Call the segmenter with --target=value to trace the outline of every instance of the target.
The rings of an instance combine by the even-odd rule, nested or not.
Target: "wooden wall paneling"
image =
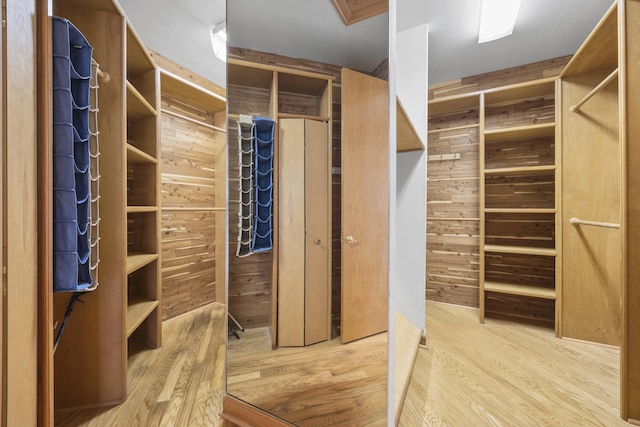
[[[435,105],[432,101],[429,111],[428,156],[432,157],[428,165],[427,200],[427,270],[426,299],[474,307],[478,307],[479,201],[479,152],[479,96],[473,96],[457,101]],[[440,160],[436,157],[441,155],[459,155],[459,159],[449,160]]]
[[[330,336],[330,317],[331,279],[330,275],[331,241],[331,218],[330,153],[328,129],[328,123],[311,120],[304,120],[305,128],[305,156],[304,160],[305,194],[306,235],[305,240],[306,269],[305,274],[305,346],[327,340]]]
[[[157,52],[151,49],[148,49],[149,54],[159,68],[170,73],[175,76],[177,76],[198,87],[224,98],[226,97],[226,90],[207,79],[187,69]]]
[[[491,72],[431,85],[429,91],[429,100],[434,99],[486,90],[492,88],[531,81],[545,78],[558,76],[563,70],[571,58],[571,55],[560,57]]]
[[[181,80],[181,77],[163,73],[162,84],[162,184],[163,314],[165,320],[215,301],[217,289],[221,287],[219,279],[224,283],[224,261],[219,272],[220,259],[224,260],[224,229],[220,227],[219,220],[224,227],[226,183],[224,133],[219,125],[224,125],[224,114],[216,115],[224,105],[223,101]],[[219,180],[221,171],[225,178]]]
[[[618,114],[619,116],[617,84],[611,84],[597,94],[576,113],[566,111],[609,73],[604,70],[564,78],[562,88],[563,116],[563,177],[562,186],[563,208],[562,219],[563,225],[563,295],[562,302],[563,322],[563,336],[619,346],[621,321],[620,312],[621,284],[621,231],[607,228],[569,225],[569,220],[574,217],[587,220],[620,223],[620,152]]]
[[[80,8],[64,1],[55,1],[54,10],[55,15],[68,17],[85,35],[94,48],[94,57],[101,66],[102,70],[110,74],[112,80],[100,86],[100,121],[101,163],[110,166],[101,173],[101,230],[110,230],[101,236],[100,288],[81,298],[85,303],[76,305],[55,354],[55,378],[64,378],[64,381],[55,381],[56,409],[92,406],[96,404],[118,404],[126,398],[126,352],[125,327],[124,296],[126,244],[123,236],[126,225],[124,208],[126,198],[124,177],[125,157],[124,143],[126,134],[125,124],[125,84],[124,75],[125,17],[117,13]],[[61,322],[69,296],[65,294],[54,294],[54,321]],[[108,375],[108,381],[99,380],[104,375]]]
[[[215,214],[215,234],[216,238],[215,245],[215,281],[216,285],[215,294],[215,300],[219,303],[226,304],[226,250],[228,234],[227,205],[227,194],[228,190],[227,175],[227,136],[226,132],[217,132],[214,137],[215,145],[215,186],[216,186],[214,207],[218,208]],[[215,114],[214,125],[222,129],[226,129],[227,122],[226,110]]]
[[[305,238],[305,204],[305,121],[298,119],[280,119],[279,124],[281,142],[278,154],[278,186],[279,190],[278,243],[283,248],[277,256],[278,270],[277,284],[278,299],[277,342],[278,346],[303,346],[305,342]]]
[[[625,268],[623,299],[623,331],[621,351],[621,401],[622,417],[640,424],[640,361],[637,356],[640,352],[640,289],[637,285],[640,279],[640,266],[637,261],[640,256],[640,184],[640,174],[637,167],[640,161],[640,148],[635,142],[640,134],[640,104],[638,97],[640,90],[640,82],[636,76],[640,75],[640,3],[636,0],[628,0],[620,3],[625,13],[620,12],[624,32],[620,35],[621,39],[620,60],[620,105],[626,105],[626,111],[621,111],[621,139],[626,162],[622,162],[623,178],[623,207],[623,231],[627,226],[623,245],[626,253],[623,261]]]
[[[8,425],[36,425],[38,409],[37,404],[38,341],[37,330],[38,299],[37,254],[38,247],[37,230],[37,175],[36,155],[37,151],[36,98],[36,31],[34,19],[36,2],[9,1],[2,5],[6,10],[6,27],[2,37],[6,37],[2,63],[5,85],[2,91],[6,101],[3,119],[3,213],[3,271],[3,308],[0,312],[3,316],[3,361],[3,384],[2,423]]]

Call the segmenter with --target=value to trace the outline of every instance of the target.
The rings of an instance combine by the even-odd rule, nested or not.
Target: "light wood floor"
[[[483,326],[478,323],[476,310],[438,304],[427,303],[428,348],[419,350],[400,425],[407,427],[432,426],[627,426],[618,416],[619,370],[618,351],[610,348],[557,339],[551,330],[490,319]],[[130,395],[125,403],[116,407],[56,414],[56,426],[223,426],[219,416],[223,387],[225,327],[224,306],[212,305],[164,323],[164,347],[157,350],[139,350],[129,358]],[[337,389],[334,395],[316,395],[317,401],[340,405],[356,405],[352,396],[339,397]],[[341,374],[363,375],[346,368]],[[301,380],[315,383],[315,378]]]
[[[177,427],[210,426],[218,427],[223,425],[218,415],[221,409],[224,386],[225,344],[226,326],[224,305],[213,304],[163,323],[163,348],[150,350],[138,345],[131,349],[128,361],[129,395],[125,403],[111,408],[93,409],[56,414],[55,426],[124,426],[128,427],[145,426],[173,426]],[[55,381],[65,381],[61,378]]]
[[[267,328],[243,332],[240,340],[229,337],[228,364],[228,392],[235,397],[255,404],[266,411],[279,416],[294,424],[302,426],[342,426],[346,427],[365,426],[385,426],[386,408],[387,333],[380,334],[343,345],[339,338],[306,347],[272,349]]]
[[[476,310],[428,302],[427,313],[428,348],[419,350],[401,419],[401,426],[409,427],[428,426],[620,426],[628,425],[619,418],[619,351],[613,348],[555,338],[552,330],[510,322],[488,319],[484,325],[479,324]]]

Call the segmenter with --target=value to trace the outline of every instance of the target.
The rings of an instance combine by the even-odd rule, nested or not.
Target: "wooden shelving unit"
[[[640,88],[637,77],[640,73],[640,3],[630,0],[616,0],[581,46],[561,73],[563,176],[563,230],[562,239],[563,303],[562,336],[620,346],[621,364],[621,382],[620,405],[621,417],[633,424],[640,424],[640,360],[637,356],[640,350],[640,289],[637,285],[640,278],[640,248],[637,243],[640,239],[640,217],[637,213],[640,207],[640,173],[638,166],[640,151],[636,140],[640,134]],[[582,223],[571,222],[577,217]]]
[[[162,344],[160,269],[159,118],[159,77],[157,69],[116,0],[85,2],[77,0],[53,0],[53,14],[67,18],[84,34],[93,48],[93,57],[110,77],[109,81],[100,81],[98,124],[99,129],[101,174],[100,181],[100,287],[82,297],[83,303],[75,307],[54,356],[55,408],[62,409],[97,407],[121,403],[127,398],[127,363],[129,339],[141,339],[153,348]],[[54,322],[62,319],[69,294],[54,294]]]
[[[555,108],[556,92],[556,78],[551,78],[487,90],[482,94],[480,160],[480,294],[479,312],[480,321],[484,321],[486,314],[515,317],[557,326],[558,309],[555,302],[559,297],[559,283],[556,265],[558,226],[556,216],[558,212],[557,194],[559,151],[555,136],[556,130]]]
[[[324,291],[310,291],[308,295],[324,295],[315,303],[327,310],[322,322],[323,336],[330,337],[331,317],[331,226],[332,210],[331,195],[332,87],[334,77],[317,73],[251,62],[233,58],[228,60],[229,128],[229,141],[237,141],[237,119],[239,114],[268,117],[276,121],[274,192],[273,199],[274,249],[270,252],[254,254],[244,260],[230,255],[230,274],[239,265],[254,261],[259,275],[268,283],[270,289],[263,289],[271,294],[270,322],[272,343],[275,347],[280,341],[277,336],[279,315],[282,324],[296,325],[302,329],[302,336],[298,330],[292,335],[304,337],[304,303],[305,289],[293,289],[294,287],[305,286],[304,235],[296,237],[289,228],[287,237],[298,246],[302,242],[302,264],[293,271],[288,268],[280,277],[279,268],[281,262],[286,262],[287,253],[280,253],[279,240],[284,229],[279,228],[279,176],[287,172],[280,167],[279,120],[302,119],[324,122],[326,129],[326,177],[314,177],[317,182],[321,181],[328,194],[326,205],[316,207],[328,221],[326,228],[315,240],[320,243],[306,247],[310,251],[322,249],[323,253],[317,259],[322,266],[313,266],[326,281],[322,286]],[[231,235],[229,253],[236,254],[235,238],[237,219],[238,187],[237,174],[237,148],[231,148],[229,162],[229,197],[230,209],[229,216]],[[297,299],[295,310],[278,310],[285,302],[278,299],[288,293],[290,303],[292,298]],[[285,284],[285,277],[303,277],[302,283]],[[296,339],[285,345],[305,345],[305,340],[300,341]],[[233,311],[233,298],[230,294],[230,307]],[[305,211],[296,213],[305,219]],[[303,196],[298,208],[306,203]],[[294,184],[304,186],[304,179]],[[282,321],[287,315],[292,316],[290,320]],[[301,151],[304,159],[305,147]],[[305,171],[304,164],[300,170]],[[293,164],[286,167],[294,168]]]
[[[159,143],[160,137],[158,114],[160,103],[160,86],[159,71],[130,24],[127,24],[127,54],[126,58],[127,88],[127,142],[126,146],[127,168],[126,182],[127,188],[127,338],[139,330],[141,339],[154,348],[162,345],[161,308],[159,303],[161,294],[160,249],[160,169],[159,165],[160,147]]]

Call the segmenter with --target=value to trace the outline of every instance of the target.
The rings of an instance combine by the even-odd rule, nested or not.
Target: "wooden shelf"
[[[126,65],[127,79],[141,75],[150,70],[155,68],[154,62],[137,34],[129,22],[127,20],[126,37]]]
[[[300,114],[294,113],[278,113],[277,117],[280,119],[285,118],[294,118],[307,119],[327,122],[331,119],[327,116],[311,115]],[[237,119],[237,114],[235,118]]]
[[[560,74],[560,78],[563,79],[570,76],[577,75],[596,70],[607,70],[612,71],[618,67],[618,11],[617,2],[614,2],[610,8],[603,17]]]
[[[126,84],[127,90],[127,116],[128,120],[133,122],[150,117],[157,117],[158,113],[156,110],[133,85],[128,80]]]
[[[158,254],[131,254],[127,256],[126,269],[126,274],[128,275],[155,261],[159,258]]]
[[[424,144],[415,129],[399,99],[396,98],[396,152],[423,151],[425,150]]]
[[[158,212],[158,207],[156,206],[127,206],[126,210],[128,214],[129,213],[149,213]]]
[[[484,211],[486,213],[503,213],[508,214],[506,213],[527,214],[551,214],[556,213],[556,209],[548,208],[485,208]]]
[[[229,85],[237,85],[250,87],[254,88],[271,89],[273,78],[273,73],[271,70],[261,69],[246,66],[241,63],[237,63],[230,58],[227,65],[227,79]]]
[[[496,282],[490,281],[484,281],[484,290],[487,292],[492,292],[515,295],[539,298],[556,300],[556,295],[555,290],[551,288],[529,285]]]
[[[553,137],[555,134],[555,122],[547,123],[534,125],[514,127],[510,128],[492,129],[484,131],[485,138],[485,142],[496,142],[512,140],[529,139],[544,137]]]
[[[484,169],[485,175],[492,175],[490,176],[499,175],[543,175],[555,172],[557,166],[553,165],[546,165],[542,166],[520,167],[507,168]]]
[[[551,256],[556,256],[556,250],[549,248],[526,247],[518,246],[511,246],[489,245],[484,245],[484,251],[494,253],[502,253],[517,254],[528,255]]]
[[[163,93],[173,97],[184,99],[188,99],[190,105],[206,111],[219,112],[226,110],[226,102],[225,98],[170,72],[162,69],[160,75],[160,80]]]
[[[132,143],[126,143],[127,153],[127,161],[134,163],[145,163],[156,164],[159,162],[156,158],[131,144]]]
[[[282,92],[286,92],[300,94],[306,94],[316,96],[321,95],[327,86],[327,81],[333,77],[320,75],[312,77],[304,75],[299,75],[295,73],[280,71],[278,74],[278,90]]]
[[[485,99],[485,106],[490,107],[506,104],[511,104],[519,100],[526,100],[547,97],[555,97],[555,77],[551,77],[512,85],[505,86],[485,91],[484,95]]]
[[[428,107],[428,113],[429,117],[467,110],[478,110],[480,106],[480,92],[474,92],[460,95],[455,95],[429,100]]]
[[[159,301],[155,300],[150,300],[137,296],[129,300],[127,306],[126,333],[127,339],[159,305]]]

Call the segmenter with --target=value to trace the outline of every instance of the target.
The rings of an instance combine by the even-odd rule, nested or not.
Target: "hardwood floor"
[[[400,424],[406,427],[433,426],[628,426],[619,417],[619,359],[618,349],[554,338],[553,330],[491,319],[479,325],[476,310],[441,304],[427,303],[428,348],[419,349]],[[128,359],[130,396],[125,403],[115,407],[56,413],[56,426],[223,426],[219,415],[224,385],[225,329],[224,306],[210,305],[186,315],[164,322],[164,347],[152,351],[137,345]],[[384,425],[386,384],[358,396],[344,391],[334,383],[334,389],[314,389],[303,396],[318,403],[307,416],[299,406],[295,411],[285,399],[275,397],[275,390],[290,391],[301,383],[312,385],[329,378],[329,374],[309,374],[295,382],[290,374],[296,366],[276,366],[271,358],[264,358],[260,369],[236,360],[248,373],[230,376],[230,386],[243,390],[242,381],[255,386],[244,390],[253,395],[264,394],[274,407],[285,408],[314,427],[331,418],[335,425],[351,426],[364,425],[349,418],[348,412],[361,406],[378,406],[373,425]],[[325,345],[334,358],[320,364],[333,375],[360,381],[368,376],[385,375],[364,365],[349,366],[344,363],[351,347],[330,342]],[[359,350],[369,358],[386,358],[386,340],[379,334],[377,343],[362,341]],[[242,340],[256,351],[262,347],[260,332],[253,337],[247,331]],[[259,374],[270,384],[261,391],[254,381]],[[301,364],[303,356],[291,349],[292,365]],[[319,420],[310,421],[312,416],[319,415]],[[337,413],[326,408],[339,408]],[[233,347],[235,338],[229,337]]]
[[[406,427],[429,426],[620,426],[629,425],[619,418],[619,351],[613,348],[555,338],[553,330],[488,318],[484,326],[478,322],[477,310],[429,302],[427,308],[428,348],[419,349],[400,424]]]
[[[181,426],[223,426],[222,422],[218,415],[221,410],[222,397],[224,388],[225,330],[225,309],[223,305],[212,304],[163,323],[164,344],[162,348],[150,350],[138,343],[130,341],[130,356],[128,360],[129,398],[121,405],[109,408],[93,409],[69,412],[56,412],[55,426]],[[65,381],[59,377],[55,381]]]
[[[294,347],[272,350],[268,332],[265,328],[245,332],[240,340],[229,338],[228,375],[228,393],[240,399],[254,403],[261,408],[299,426],[386,426],[386,408],[387,334],[383,333],[342,345],[339,338],[307,347]]]

